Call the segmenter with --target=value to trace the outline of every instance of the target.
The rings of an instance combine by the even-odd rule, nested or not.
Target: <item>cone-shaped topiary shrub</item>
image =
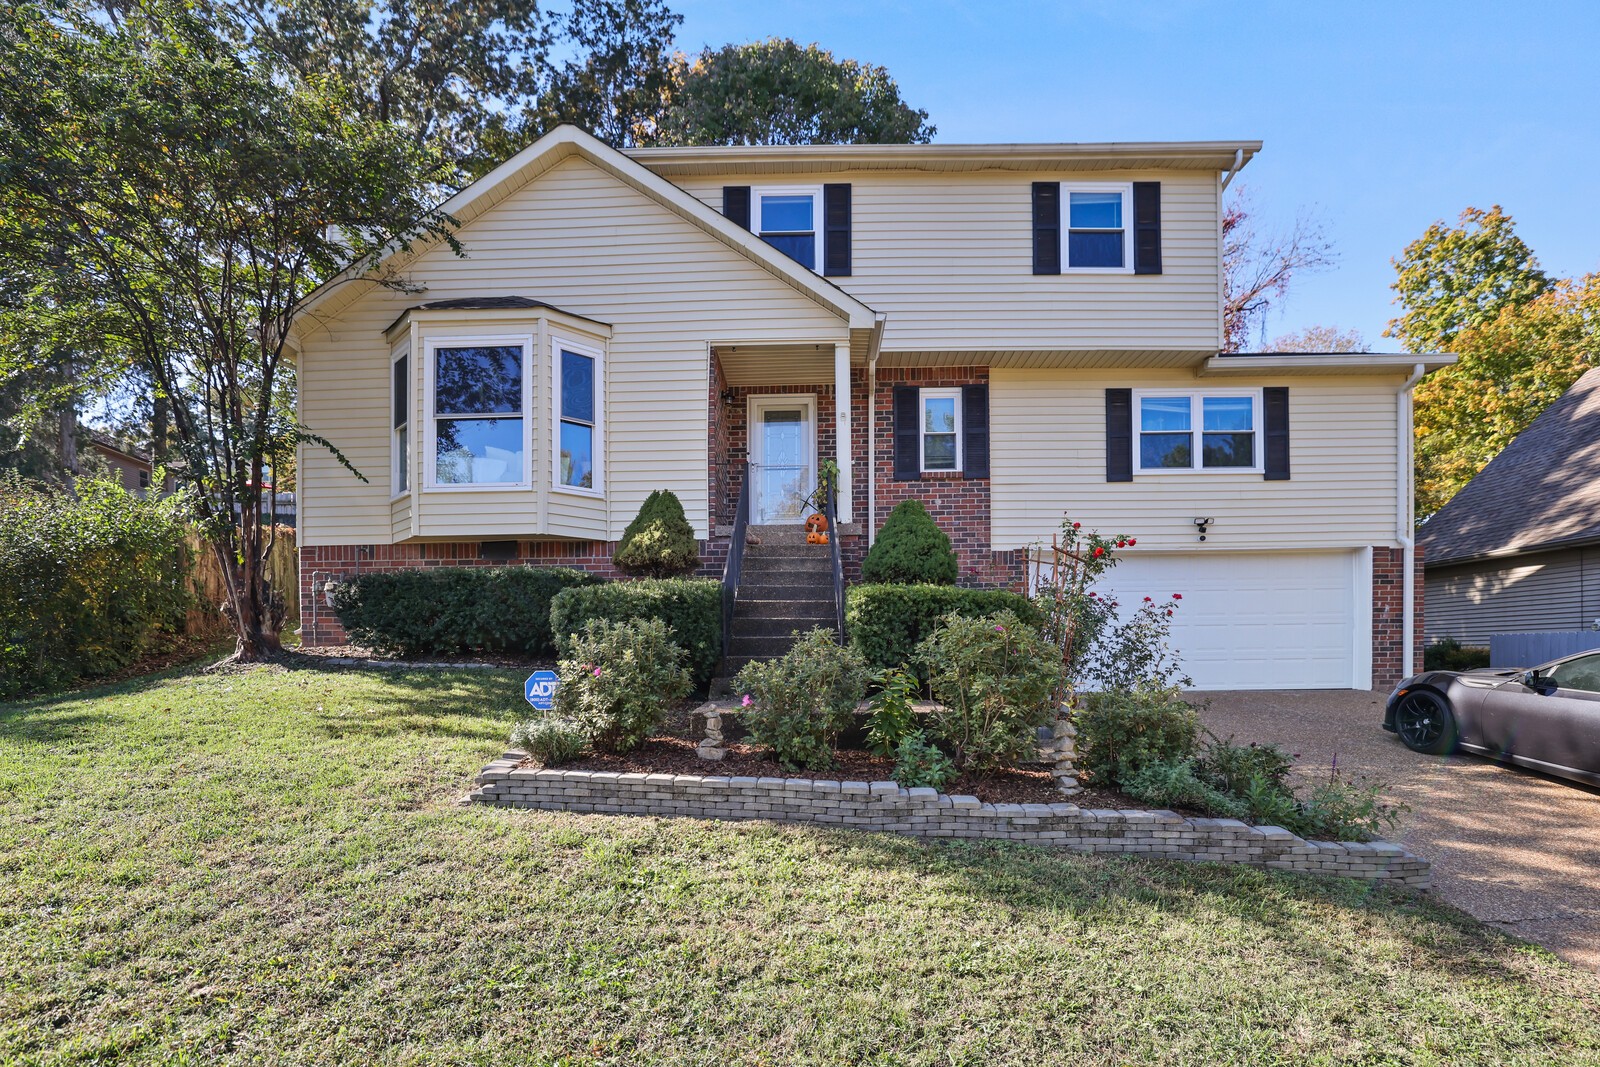
[[[955,585],[958,573],[957,560],[949,538],[938,526],[919,500],[909,499],[894,507],[863,563],[863,581],[870,583],[923,583],[943,585]]]
[[[680,501],[670,490],[655,490],[647,497],[636,517],[625,530],[613,560],[617,567],[628,574],[659,578],[688,574],[699,565],[698,544]]]

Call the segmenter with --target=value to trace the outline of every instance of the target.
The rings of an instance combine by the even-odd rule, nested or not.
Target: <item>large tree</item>
[[[1365,340],[1359,331],[1345,331],[1333,326],[1310,326],[1290,334],[1280,335],[1267,346],[1269,351],[1282,352],[1324,353],[1362,352],[1368,350]]]
[[[936,131],[925,110],[912,108],[902,100],[897,83],[884,67],[840,58],[814,44],[802,46],[789,39],[772,38],[764,41],[704,50],[697,57],[678,59],[672,101],[661,120],[656,143],[682,145],[722,145],[928,143]]]
[[[1274,306],[1286,296],[1293,280],[1302,274],[1328,268],[1334,261],[1333,249],[1321,225],[1302,213],[1288,229],[1275,232],[1261,229],[1245,188],[1241,186],[1224,209],[1222,223],[1224,290],[1223,322],[1225,351],[1242,351],[1248,347],[1251,334],[1259,329]]]
[[[52,339],[94,363],[76,368],[79,381],[119,381],[132,370],[147,377],[170,403],[173,438],[199,521],[223,570],[241,659],[269,658],[279,649],[274,617],[281,602],[263,567],[274,536],[263,506],[265,470],[303,442],[334,447],[295,421],[286,402],[293,376],[287,337],[291,317],[307,293],[352,260],[367,268],[379,252],[423,233],[450,239],[448,222],[418,197],[429,162],[398,126],[368,122],[334,79],[301,80],[266,56],[236,49],[237,30],[206,10],[167,0],[130,4],[116,24],[32,4],[14,7],[0,26],[0,259],[8,290],[24,296],[0,309],[0,337],[25,342],[0,345],[0,384],[25,383],[52,357]],[[362,268],[355,274],[387,285],[403,283]]]

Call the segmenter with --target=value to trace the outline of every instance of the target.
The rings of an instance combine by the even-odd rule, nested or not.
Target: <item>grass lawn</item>
[[[780,826],[632,819],[454,807],[483,761],[500,751],[521,697],[513,672],[353,672],[268,669],[210,676],[183,672],[59,698],[0,706],[0,1063],[857,1064],[1600,1064],[1600,981],[1443,907],[1362,887],[1244,869],[1091,858],[1002,845],[945,844]]]

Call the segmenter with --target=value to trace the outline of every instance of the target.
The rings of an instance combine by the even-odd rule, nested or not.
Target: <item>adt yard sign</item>
[[[554,671],[540,670],[529,676],[525,683],[525,698],[532,707],[540,711],[552,711],[555,694],[558,684],[558,676]]]

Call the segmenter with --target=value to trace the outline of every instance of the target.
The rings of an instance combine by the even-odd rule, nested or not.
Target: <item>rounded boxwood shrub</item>
[[[556,651],[550,624],[552,598],[561,590],[596,585],[602,579],[574,569],[509,566],[505,567],[455,567],[366,573],[332,587],[333,607],[352,642],[387,653],[411,655],[489,652],[549,657]]]
[[[597,751],[625,752],[637,747],[662,725],[672,702],[686,695],[691,685],[688,672],[681,666],[686,652],[672,640],[671,632],[663,620],[653,618],[616,622],[591,619],[571,641],[570,651],[558,663],[559,686],[555,698],[555,713],[576,723]]]
[[[704,689],[712,678],[721,656],[722,585],[714,579],[674,578],[610,582],[567,589],[557,594],[550,603],[549,621],[559,655],[570,656],[574,637],[592,620],[616,622],[655,618],[666,623],[676,644],[688,651],[687,665],[696,688]]]
[[[979,619],[1009,610],[1027,625],[1037,627],[1041,620],[1039,611],[1027,597],[1006,590],[964,588],[945,585],[856,585],[847,591],[846,628],[852,647],[857,648],[871,669],[882,671],[912,663],[917,645],[934,632],[943,618],[952,614]]]
[[[693,572],[699,564],[698,543],[681,503],[673,492],[666,490],[655,490],[647,497],[638,514],[625,530],[612,561],[626,574],[657,578],[672,577]]]
[[[924,583],[953,586],[958,576],[957,560],[949,538],[928,513],[920,500],[907,499],[893,509],[864,560],[862,572],[864,581],[871,583]]]

